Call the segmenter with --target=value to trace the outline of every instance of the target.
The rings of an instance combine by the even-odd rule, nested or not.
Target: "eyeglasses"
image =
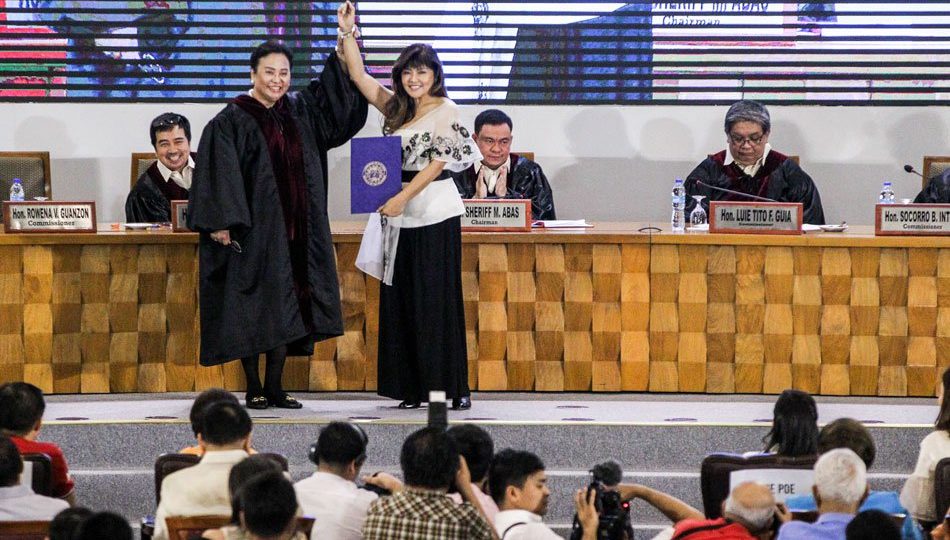
[[[183,125],[184,119],[181,115],[175,114],[166,116],[160,117],[154,120],[151,125],[152,128],[158,128],[172,126],[179,126]]]
[[[496,144],[502,147],[509,147],[513,139],[509,138],[495,139],[487,137],[479,137],[479,141],[489,146],[493,146]]]
[[[736,135],[732,134],[728,134],[728,138],[731,142],[737,146],[741,146],[747,142],[754,146],[758,145],[762,142],[766,134],[760,133],[747,137],[743,137]]]

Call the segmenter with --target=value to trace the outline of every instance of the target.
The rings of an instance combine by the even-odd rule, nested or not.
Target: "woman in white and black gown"
[[[378,209],[383,216],[402,216],[391,285],[381,285],[378,360],[378,394],[401,400],[399,408],[418,408],[432,390],[443,390],[452,401],[452,409],[468,409],[471,405],[468,382],[464,316],[461,285],[461,217],[464,207],[449,171],[461,172],[482,158],[469,133],[459,122],[457,106],[447,97],[441,63],[431,46],[413,43],[402,51],[392,70],[392,90],[386,88],[365,71],[357,42],[358,30],[355,25],[355,8],[347,1],[338,11],[340,45],[352,80],[370,103],[382,112],[384,119],[383,133],[402,138],[403,189]]]

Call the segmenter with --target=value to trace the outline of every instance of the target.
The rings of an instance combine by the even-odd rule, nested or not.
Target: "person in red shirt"
[[[34,385],[23,382],[13,382],[0,385],[0,433],[9,436],[21,454],[34,453],[42,453],[48,455],[52,465],[53,487],[53,496],[66,500],[72,506],[76,506],[74,483],[70,476],[63,452],[57,445],[36,440],[42,425],[42,417],[45,410],[45,403],[42,391]]]

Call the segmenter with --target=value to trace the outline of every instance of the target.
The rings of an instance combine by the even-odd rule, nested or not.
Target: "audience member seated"
[[[935,430],[922,440],[915,469],[904,485],[900,495],[900,502],[917,520],[926,523],[932,523],[942,519],[935,508],[934,491],[934,479],[936,464],[943,458],[950,457],[950,400],[945,399],[950,389],[950,368],[943,372],[941,384],[937,387],[937,398],[939,410],[935,423]]]
[[[845,536],[846,540],[900,540],[901,536],[901,532],[895,523],[887,513],[877,510],[865,510],[858,513],[851,521],[845,529]]]
[[[845,529],[856,513],[868,494],[867,475],[865,464],[851,449],[839,448],[827,452],[820,456],[814,465],[814,482],[813,491],[817,504],[819,516],[816,522],[792,521],[783,524],[779,532],[778,540],[811,539],[844,539]]]
[[[83,507],[71,507],[60,511],[52,520],[49,525],[47,540],[72,540],[81,523],[86,519],[93,515],[92,511]]]
[[[402,445],[400,461],[406,488],[390,496],[379,498],[371,504],[363,529],[363,538],[370,540],[413,540],[421,538],[458,539],[493,539],[493,532],[486,520],[471,486],[471,478],[464,460],[459,454],[452,438],[442,428],[426,427],[411,434]],[[454,481],[466,503],[458,506],[445,495]]]
[[[860,457],[869,471],[876,457],[875,443],[869,431],[858,421],[848,418],[840,418],[824,426],[819,433],[818,444],[818,451],[821,455],[835,448],[848,448]],[[871,491],[859,510],[864,511],[875,510],[890,514],[906,514],[907,512],[900,503],[897,491]],[[791,512],[806,512],[817,511],[817,506],[814,498],[811,494],[787,498],[784,502]],[[902,534],[905,540],[915,540],[923,537],[913,518],[908,517],[905,521]]]
[[[531,199],[533,220],[556,220],[552,189],[540,166],[536,163],[524,157],[510,152],[512,140],[512,122],[509,116],[497,109],[489,109],[477,115],[474,124],[475,133],[474,139],[483,156],[482,161],[459,173],[452,173],[453,178],[463,199],[479,198]]]
[[[765,446],[764,452],[788,457],[813,456],[817,454],[818,427],[817,422],[818,417],[817,408],[814,398],[807,393],[799,390],[788,389],[782,392],[774,406],[772,427],[763,439]]]
[[[722,517],[714,520],[704,519],[701,514],[678,521],[675,525],[672,536],[674,540],[684,539],[697,540],[716,538],[740,540],[745,539],[770,540],[773,536],[774,526],[777,519],[782,520],[788,518],[784,514],[780,515],[773,495],[769,488],[763,485],[751,482],[743,482],[736,486],[722,504]]]
[[[364,431],[358,425],[346,422],[332,422],[321,430],[317,440],[310,448],[309,457],[317,466],[317,471],[294,485],[297,498],[304,515],[315,518],[314,526],[311,534],[312,538],[332,538],[342,540],[362,538],[362,529],[369,506],[379,497],[376,493],[358,487],[355,482],[365,461],[368,439]],[[364,481],[394,492],[402,490],[402,482],[386,473],[378,473],[374,476],[364,478]]]
[[[478,499],[485,514],[490,524],[494,524],[499,510],[495,502],[487,492],[488,473],[494,452],[493,442],[489,434],[482,428],[474,424],[460,424],[450,427],[447,432],[455,442],[459,452],[467,463],[472,480],[473,492]],[[459,493],[452,493],[451,497],[459,504],[463,502]]]
[[[725,116],[726,149],[709,156],[690,173],[685,182],[688,215],[696,205],[692,195],[702,195],[707,198],[702,202],[707,211],[709,201],[750,201],[749,197],[735,195],[706,187],[712,186],[781,202],[803,203],[803,222],[818,225],[825,223],[819,192],[812,178],[800,168],[798,164],[787,156],[773,150],[769,143],[771,123],[769,112],[765,106],[755,101],[743,100],[732,105]]]
[[[35,494],[30,486],[21,484],[20,480],[24,465],[22,458],[13,441],[8,437],[0,435],[0,521],[46,521],[50,520],[61,511],[69,507],[68,503],[60,499],[43,496]]]
[[[914,201],[915,203],[938,204],[943,204],[950,203],[950,169],[946,169],[943,173],[935,175],[929,179],[927,186],[918,194]]]
[[[499,536],[507,540],[528,539],[547,539],[556,540],[561,538],[542,522],[542,518],[547,513],[549,493],[544,463],[535,455],[529,452],[510,449],[504,449],[494,456],[489,473],[489,481],[492,497],[498,506],[499,511],[495,519],[495,528]]]
[[[238,497],[244,485],[254,478],[258,476],[270,473],[285,474],[281,466],[273,459],[265,455],[258,454],[249,456],[233,466],[228,476],[228,491],[231,504],[231,520],[229,525],[233,525],[240,531],[241,521],[240,515],[241,507]],[[225,528],[205,531],[203,537],[218,540],[225,538]]]
[[[98,512],[81,521],[74,534],[71,540],[133,540],[133,532],[131,527],[125,518],[112,512]]]
[[[139,178],[127,197],[125,208],[127,222],[171,222],[171,200],[187,200],[195,164],[190,149],[191,132],[189,121],[184,116],[174,113],[164,113],[155,118],[150,125],[150,138],[157,160]]]
[[[46,454],[51,459],[53,482],[53,496],[63,499],[75,506],[74,482],[70,476],[66,460],[62,451],[56,444],[36,441],[42,426],[42,418],[46,407],[42,391],[34,385],[23,382],[12,382],[0,386],[0,433],[9,436],[21,454],[34,453]]]
[[[234,498],[234,511],[240,523],[226,526],[220,529],[206,531],[201,538],[216,540],[305,540],[306,536],[296,531],[296,521],[298,505],[293,486],[279,470],[254,475],[241,485]],[[331,536],[315,536],[312,538],[336,538]]]
[[[238,398],[232,393],[226,390],[218,388],[211,388],[200,393],[196,398],[191,408],[189,415],[192,430],[196,440],[200,432],[202,420],[202,414],[207,407],[212,403],[222,401],[240,404]],[[180,450],[178,453],[196,455],[200,456],[204,454],[201,446],[197,445],[186,447]],[[250,454],[256,454],[256,451],[249,447],[245,450]]]
[[[230,515],[231,507],[228,486],[229,475],[234,465],[248,457],[246,449],[250,444],[252,422],[245,409],[238,404],[227,402],[214,402],[206,408],[198,439],[199,444],[204,450],[202,460],[196,465],[176,472],[165,477],[161,487],[161,501],[156,512],[154,540],[163,540],[167,538],[165,516]]]

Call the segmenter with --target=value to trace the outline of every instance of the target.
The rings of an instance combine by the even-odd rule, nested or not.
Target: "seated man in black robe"
[[[551,220],[556,219],[552,190],[540,166],[533,161],[510,152],[512,138],[512,121],[503,111],[490,109],[479,114],[475,120],[475,140],[483,156],[482,161],[460,173],[452,173],[453,178],[463,199],[482,198],[528,199],[532,200],[532,220]]]
[[[950,203],[950,167],[942,173],[938,174],[931,177],[926,187],[915,198],[914,203],[937,204],[941,204]]]
[[[690,173],[685,182],[687,216],[697,204],[692,195],[706,196],[702,203],[707,212],[709,200],[750,201],[755,199],[715,189],[721,188],[782,202],[803,202],[803,223],[820,225],[825,223],[819,192],[811,177],[800,168],[796,162],[785,155],[772,150],[768,141],[771,127],[770,116],[765,106],[755,101],[745,100],[732,105],[725,116],[726,149],[709,156]]]
[[[171,222],[171,200],[187,200],[195,164],[190,149],[191,132],[189,121],[184,116],[174,113],[164,113],[154,119],[150,125],[150,137],[157,160],[139,178],[127,198],[125,208],[127,222],[139,222],[156,223]]]

